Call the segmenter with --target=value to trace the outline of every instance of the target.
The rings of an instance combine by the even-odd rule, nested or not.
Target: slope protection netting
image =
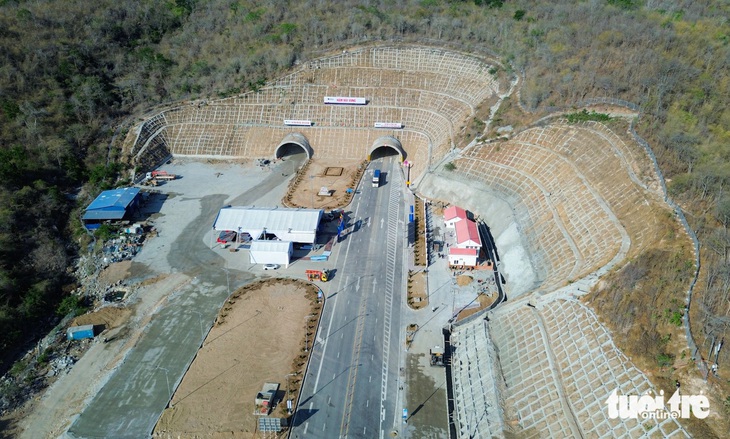
[[[248,158],[271,155],[280,141],[279,134],[291,132],[293,128],[282,127],[285,119],[311,120],[314,127],[297,129],[308,137],[316,155],[323,153],[335,157],[364,157],[371,145],[366,141],[387,134],[399,136],[413,165],[412,175],[419,175],[448,152],[458,131],[473,113],[475,107],[498,91],[498,85],[490,71],[492,65],[480,59],[454,52],[422,47],[373,47],[340,54],[308,62],[298,71],[277,80],[257,91],[231,98],[179,106],[165,111],[145,121],[141,127],[132,151],[135,155],[149,144],[164,145],[166,151],[178,155],[240,157]],[[366,106],[330,106],[322,104],[324,96],[361,96],[370,100]],[[376,122],[398,122],[404,125],[403,130],[378,130],[373,127]],[[314,138],[323,139],[326,143],[318,145]],[[403,141],[415,139],[414,145]]]

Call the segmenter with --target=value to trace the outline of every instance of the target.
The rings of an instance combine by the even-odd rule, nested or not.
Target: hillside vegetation
[[[730,325],[730,230],[730,108],[730,32],[728,3],[663,0],[529,1],[472,0],[324,1],[146,0],[124,1],[47,0],[35,2],[0,0],[0,331],[0,350],[9,354],[53,323],[54,311],[66,312],[69,301],[57,309],[73,281],[66,269],[87,240],[78,225],[79,210],[100,190],[120,184],[119,144],[126,129],[153,105],[184,99],[226,96],[256,88],[298,63],[329,51],[369,42],[414,42],[443,45],[468,52],[496,54],[522,80],[519,99],[527,110],[539,112],[553,106],[568,106],[585,98],[610,97],[630,101],[643,108],[638,130],[655,149],[673,196],[683,205],[703,244],[703,266],[694,322],[699,346],[708,338],[723,336]],[[723,350],[720,361],[728,364],[730,348]],[[10,357],[0,367],[8,368]]]

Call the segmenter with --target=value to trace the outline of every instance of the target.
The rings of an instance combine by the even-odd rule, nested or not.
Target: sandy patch
[[[460,275],[456,278],[456,282],[458,286],[466,286],[472,283],[473,281],[473,277],[466,275]]]
[[[426,307],[428,304],[428,297],[426,289],[426,274],[422,271],[414,272],[410,270],[408,277],[408,289],[407,304],[413,309],[420,309]]]
[[[85,314],[75,318],[72,323],[71,326],[91,325],[102,326],[106,329],[110,329],[118,327],[127,322],[132,313],[131,309],[124,307],[119,307],[109,306],[90,313]]]
[[[130,271],[132,264],[132,260],[127,260],[111,264],[101,272],[98,279],[101,284],[114,284],[120,281],[128,279],[130,276]]]
[[[495,292],[491,294],[479,294],[473,304],[459,313],[457,317],[457,321],[461,320],[482,310],[490,306],[496,300],[498,296]]]
[[[361,168],[365,163],[359,159],[341,159],[313,158],[308,163],[293,180],[289,190],[284,200],[286,205],[294,207],[302,207],[322,209],[330,209],[347,206],[352,197],[346,192],[348,188],[357,188],[361,174]],[[318,195],[323,186],[328,189],[330,196],[322,196]]]
[[[254,438],[258,417],[253,415],[255,395],[266,381],[280,383],[278,398],[281,402],[270,416],[285,417],[285,405],[287,385],[287,374],[297,373],[289,378],[290,397],[296,398],[307,354],[303,351],[306,327],[309,346],[316,329],[316,318],[309,315],[318,313],[320,308],[316,303],[316,290],[304,282],[288,280],[275,280],[246,286],[234,293],[221,311],[215,324],[172,398],[171,407],[165,410],[155,429],[154,436],[169,438]],[[308,326],[306,320],[313,320]]]

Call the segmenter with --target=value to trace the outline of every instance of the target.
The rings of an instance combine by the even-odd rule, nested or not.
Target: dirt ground
[[[458,286],[466,286],[473,282],[473,277],[466,275],[460,275],[456,278],[456,282]]]
[[[490,296],[486,294],[479,294],[476,301],[473,306],[465,309],[459,313],[457,317],[457,321],[461,320],[482,310],[489,306],[497,299],[498,295],[495,293]]]
[[[288,374],[298,372],[295,376],[289,376],[290,396],[295,397],[300,381],[302,367],[301,358],[305,336],[306,320],[311,320],[310,334],[314,334],[315,324],[319,307],[315,305],[315,293],[306,283],[289,280],[275,280],[255,284],[250,288],[243,288],[234,293],[224,308],[174,395],[170,407],[165,410],[154,431],[154,437],[175,438],[255,438],[258,417],[253,415],[255,396],[265,382],[278,382],[280,386],[277,398],[280,403],[271,416],[284,417]]]
[[[349,188],[356,188],[359,181],[360,167],[363,161],[358,159],[344,159],[312,158],[300,173],[300,176],[294,179],[285,198],[286,204],[295,207],[303,207],[327,210],[346,206],[352,197],[345,191]],[[331,196],[323,196],[317,195],[324,186],[328,189]]]
[[[407,301],[409,306],[413,309],[420,309],[428,306],[428,297],[426,291],[426,275],[422,270],[417,272],[409,272],[408,285],[408,292]]]
[[[132,260],[128,260],[111,264],[102,271],[99,276],[98,281],[103,284],[113,284],[117,282],[122,281],[128,278],[132,264]]]
[[[132,313],[131,309],[125,307],[107,306],[96,311],[79,316],[74,319],[71,326],[78,326],[91,324],[97,326],[103,326],[103,329],[112,329],[120,326],[128,321]]]

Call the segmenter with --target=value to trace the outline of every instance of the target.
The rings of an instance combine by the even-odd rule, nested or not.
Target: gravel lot
[[[137,288],[126,300],[131,310],[130,319],[113,331],[113,341],[103,344],[104,335],[96,338],[92,346],[67,375],[60,377],[42,396],[31,401],[10,424],[21,438],[52,438],[66,436],[66,432],[116,373],[130,367],[125,360],[139,343],[143,342],[150,323],[178,298],[185,299],[194,288],[209,290],[213,314],[202,316],[206,328],[210,327],[217,310],[213,303],[226,296],[227,280],[232,289],[251,281],[255,276],[248,272],[248,260],[240,253],[225,252],[218,248],[210,249],[211,226],[217,210],[225,204],[271,206],[280,205],[291,175],[302,162],[301,156],[275,162],[266,168],[244,163],[216,161],[175,160],[160,169],[182,176],[158,187],[147,212],[159,232],[158,236],[149,239],[128,269],[128,283],[136,283]],[[191,326],[198,332],[199,321],[188,319]],[[161,390],[165,384],[164,374],[162,381],[155,382]],[[182,379],[181,375],[169,379],[175,383]],[[228,277],[221,270],[228,269]]]

